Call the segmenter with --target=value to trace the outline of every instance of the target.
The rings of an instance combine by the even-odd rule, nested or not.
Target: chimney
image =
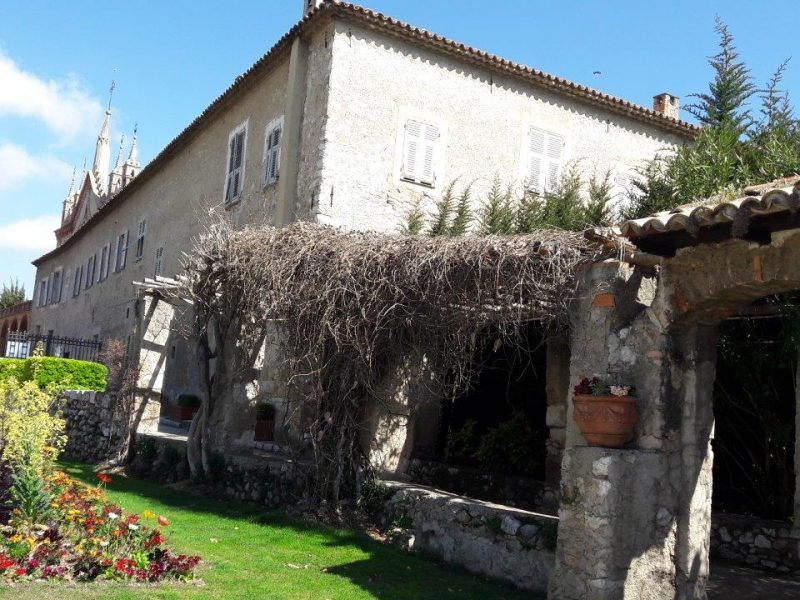
[[[304,17],[313,11],[322,4],[323,4],[325,0],[303,0],[304,11],[303,13]]]
[[[678,97],[667,93],[662,93],[653,97],[653,110],[660,115],[678,120],[680,117],[680,103]]]

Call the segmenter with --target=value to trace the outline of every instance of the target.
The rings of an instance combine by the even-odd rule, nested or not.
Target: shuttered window
[[[229,141],[228,164],[228,169],[226,181],[225,203],[230,203],[239,199],[243,183],[243,170],[245,149],[246,131],[246,126],[240,126],[231,135]]]
[[[138,228],[138,232],[136,244],[136,258],[141,259],[144,253],[144,249],[146,229],[146,220],[142,219],[139,224]]]
[[[282,119],[267,126],[265,133],[265,148],[264,171],[264,183],[268,184],[276,182],[279,177],[281,149],[282,125]]]
[[[73,296],[78,296],[81,292],[83,273],[83,265],[79,265],[75,270],[73,286]]]
[[[101,252],[100,264],[98,281],[102,281],[106,279],[108,275],[110,258],[110,251],[112,245],[108,244],[102,247]]]
[[[61,301],[62,289],[62,283],[63,275],[62,271],[55,271],[52,276],[51,303],[53,304],[57,304]]]
[[[162,245],[161,247],[157,248],[155,253],[154,272],[154,277],[158,277],[162,273],[163,263],[163,255],[164,249]]]
[[[553,190],[558,183],[561,171],[564,146],[564,140],[561,136],[536,128],[530,128],[528,135],[528,140],[526,174],[527,185],[530,190],[540,194]]]
[[[95,254],[90,257],[87,262],[86,271],[86,277],[85,288],[88,289],[93,286],[95,281],[96,267],[97,255]]]
[[[436,167],[438,144],[441,136],[439,127],[435,125],[416,120],[408,120],[405,125],[402,170],[402,178],[406,180],[427,185],[436,185]]]
[[[119,272],[125,268],[126,263],[128,239],[128,232],[126,231],[118,236],[115,268],[115,272]]]

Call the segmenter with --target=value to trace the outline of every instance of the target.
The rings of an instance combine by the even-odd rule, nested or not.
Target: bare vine
[[[350,492],[355,473],[364,466],[362,449],[358,446],[359,424],[366,402],[376,394],[376,387],[413,352],[422,352],[431,374],[444,386],[458,386],[469,380],[472,356],[481,331],[491,326],[500,338],[512,338],[519,324],[538,319],[547,329],[563,325],[575,290],[575,268],[596,258],[601,250],[579,233],[543,230],[529,235],[436,237],[348,232],[308,223],[296,223],[285,228],[249,227],[239,230],[217,223],[199,238],[188,260],[183,292],[194,304],[193,334],[207,391],[191,434],[190,455],[193,471],[207,470],[211,439],[208,424],[219,400],[233,383],[255,379],[255,365],[270,327],[275,328],[292,387],[312,409],[313,417],[309,432],[313,450],[310,496],[317,500],[337,500]]]

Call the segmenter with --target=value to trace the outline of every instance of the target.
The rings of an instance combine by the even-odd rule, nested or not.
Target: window
[[[38,301],[38,306],[41,307],[45,306],[47,302],[47,278],[40,281]]]
[[[162,245],[156,250],[155,254],[154,273],[154,277],[158,277],[162,273],[163,261],[163,251],[164,249]]]
[[[143,258],[145,238],[146,228],[146,220],[142,219],[139,224],[137,237],[136,244],[136,260]]]
[[[88,289],[94,285],[95,281],[96,268],[97,254],[90,256],[87,262],[85,278],[86,278],[85,285],[85,289]]]
[[[120,272],[125,268],[127,253],[128,230],[118,236],[115,268],[115,272]]]
[[[441,136],[438,126],[412,119],[406,122],[404,134],[403,157],[401,173],[404,180],[431,186],[435,185],[436,179],[436,166],[438,142]]]
[[[98,281],[104,281],[108,276],[110,257],[110,253],[111,245],[107,244],[102,247],[101,251],[99,272],[98,277]]]
[[[51,275],[52,281],[50,295],[50,304],[57,304],[61,301],[63,272],[60,270],[54,272],[52,276]]]
[[[561,170],[564,146],[564,140],[561,136],[535,128],[530,128],[527,141],[527,159],[524,177],[529,189],[541,195],[554,189],[558,182]]]
[[[73,287],[73,296],[78,296],[81,291],[83,275],[83,265],[79,265],[81,266],[76,267],[74,276]]]
[[[245,123],[235,129],[231,134],[229,140],[228,163],[226,180],[225,203],[229,204],[237,201],[240,197],[243,184],[244,166],[244,159],[246,143],[247,124]]]
[[[283,118],[281,117],[268,125],[265,130],[264,172],[264,185],[273,183],[277,181],[279,177],[280,161],[280,145],[282,134]]]

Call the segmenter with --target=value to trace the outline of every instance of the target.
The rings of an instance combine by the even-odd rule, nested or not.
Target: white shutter
[[[419,180],[424,183],[433,185],[435,182],[435,167],[436,145],[440,136],[438,127],[428,124],[424,126],[424,133],[422,137],[422,151],[421,155],[422,163],[421,168],[418,168]]]
[[[440,130],[436,125],[428,124],[415,120],[410,120],[406,122],[405,131],[402,170],[401,174],[403,179],[430,185],[435,184],[436,176],[436,167],[437,145],[440,138]]]
[[[406,121],[405,132],[402,172],[403,178],[416,181],[418,173],[417,166],[417,162],[420,151],[421,137],[423,124],[415,120]]]
[[[156,278],[160,275],[162,271],[163,261],[163,250],[164,250],[163,246],[157,249],[155,254],[154,275]]]
[[[545,161],[544,157],[546,142],[546,134],[542,131],[531,127],[529,134],[529,150],[528,173],[528,188],[540,194],[543,190],[544,180],[542,174],[543,166]]]
[[[560,174],[563,158],[564,140],[561,136],[535,128],[530,128],[528,138],[527,184],[529,189],[540,194],[553,190],[557,185]]]

